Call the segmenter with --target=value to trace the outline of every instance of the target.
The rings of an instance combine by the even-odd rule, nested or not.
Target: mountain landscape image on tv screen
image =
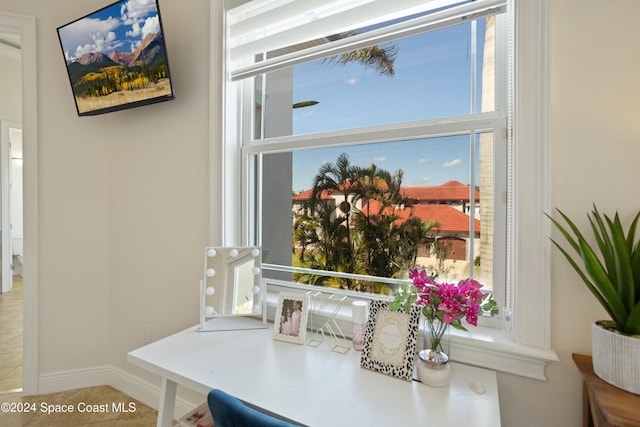
[[[78,113],[81,116],[99,114],[174,99],[160,14],[156,0],[122,0],[57,29]]]

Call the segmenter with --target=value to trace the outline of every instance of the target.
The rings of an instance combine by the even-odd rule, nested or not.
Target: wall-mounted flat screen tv
[[[82,116],[95,115],[175,99],[171,78],[160,12],[157,0],[121,0],[58,28],[58,35],[66,63],[66,67],[78,114]]]

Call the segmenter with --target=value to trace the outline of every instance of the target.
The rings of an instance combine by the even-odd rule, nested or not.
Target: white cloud
[[[155,0],[129,0],[120,7],[120,16],[102,19],[85,18],[59,29],[59,33],[66,59],[71,60],[79,58],[84,54],[98,52],[108,52],[119,49],[125,43],[130,44],[133,52],[143,38],[150,33],[156,33],[160,31],[160,24]],[[115,31],[123,24],[131,28],[126,32],[126,36],[135,39],[139,38],[139,41],[118,39]]]
[[[141,30],[143,40],[149,33],[154,34],[160,32],[160,24],[158,15],[156,15],[146,19],[144,25]]]
[[[122,22],[127,25],[132,25],[137,22],[141,22],[148,15],[157,11],[155,0],[129,0],[121,8]]]
[[[126,37],[139,38],[141,42],[148,34],[160,32],[160,24],[156,6],[155,0],[130,0],[121,7],[121,17],[123,24],[131,26],[131,30],[126,32]],[[130,44],[133,52],[139,46],[140,42]],[[155,14],[152,16],[147,16],[150,14]]]
[[[160,32],[160,24],[159,19],[157,15],[146,19],[142,27],[140,26],[140,22],[134,22],[131,27],[131,30],[126,32],[127,37],[139,37],[143,39],[150,33],[156,33]]]
[[[139,37],[141,33],[141,30],[139,22],[134,22],[131,27],[132,28],[131,30],[126,32],[126,35],[129,37]]]
[[[120,21],[116,18],[110,17],[105,20],[87,18],[77,21],[71,25],[64,27],[59,30],[60,37],[68,60],[78,58],[87,53],[102,52],[112,49],[116,40],[116,36],[114,30],[120,26]]]
[[[92,36],[95,48],[95,51],[103,52],[111,48],[113,44],[116,40],[116,36],[114,32],[109,32],[105,34],[100,32],[101,33],[93,34]]]
[[[443,163],[442,166],[444,168],[450,168],[455,167],[461,164],[461,160],[459,159],[458,159],[451,160],[453,161]]]
[[[358,78],[354,77],[352,77],[348,79],[347,78],[346,83],[349,85],[356,85],[358,82],[359,81]]]

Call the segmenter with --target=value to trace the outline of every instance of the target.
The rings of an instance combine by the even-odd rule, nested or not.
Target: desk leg
[[[177,385],[177,383],[166,378],[163,378],[158,411],[157,423],[157,427],[172,427]]]

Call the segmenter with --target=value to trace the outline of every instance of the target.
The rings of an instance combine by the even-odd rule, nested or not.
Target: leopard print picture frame
[[[370,305],[369,316],[366,329],[364,345],[360,363],[361,367],[409,381],[412,379],[419,326],[420,308],[414,305],[408,313],[401,309],[397,311],[389,311],[389,303],[382,301],[372,301]]]

